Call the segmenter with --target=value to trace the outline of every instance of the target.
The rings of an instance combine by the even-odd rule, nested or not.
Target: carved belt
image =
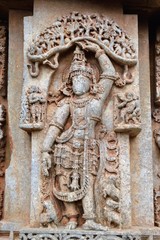
[[[55,179],[53,179],[53,193],[57,199],[61,200],[62,201],[68,202],[72,202],[80,200],[86,195],[88,189],[89,183],[89,178],[88,167],[89,169],[88,162],[88,140],[85,140],[84,143],[84,155],[83,170],[83,174],[82,185],[81,189],[71,192],[63,192],[56,189],[55,184]]]

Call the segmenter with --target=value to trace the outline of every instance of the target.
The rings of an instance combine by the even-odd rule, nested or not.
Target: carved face
[[[90,88],[90,83],[91,83],[89,79],[89,78],[86,77],[81,74],[80,75],[72,77],[72,86],[74,94],[79,96],[84,94],[88,92]]]

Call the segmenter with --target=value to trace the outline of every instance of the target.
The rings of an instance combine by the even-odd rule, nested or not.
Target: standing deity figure
[[[29,90],[28,91],[28,102],[30,109],[30,120],[33,124],[38,123],[39,123],[43,122],[44,114],[44,105],[46,101],[44,95],[43,97],[42,91],[38,88],[40,87],[35,86],[31,86]]]
[[[102,111],[104,103],[110,92],[114,81],[116,78],[116,72],[110,60],[103,50],[98,45],[89,42],[79,43],[76,47],[69,71],[68,80],[71,84],[72,92],[71,96],[63,98],[59,103],[52,119],[50,123],[49,128],[43,143],[42,156],[42,170],[44,175],[47,176],[51,175],[53,179],[52,186],[53,196],[60,201],[64,208],[64,214],[68,221],[65,228],[71,229],[75,229],[78,224],[79,212],[77,208],[79,200],[82,202],[83,216],[84,221],[83,228],[86,229],[97,229],[101,230],[105,228],[96,222],[95,186],[95,182],[97,177],[100,163],[98,140],[96,138],[96,133],[95,129],[98,122],[101,121]],[[84,50],[94,53],[99,63],[102,72],[98,81],[97,81],[94,69],[87,61]],[[71,126],[66,130],[66,125],[69,118],[71,122]]]

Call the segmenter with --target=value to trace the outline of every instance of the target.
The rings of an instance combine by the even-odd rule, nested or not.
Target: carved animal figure
[[[109,210],[107,207],[104,207],[104,214],[109,223],[109,225],[110,227],[113,222],[114,225],[118,225],[119,227],[120,223],[120,214],[114,211]]]
[[[110,176],[108,179],[107,183],[106,181],[103,191],[104,198],[105,197],[107,197],[108,196],[112,198],[113,200],[118,201],[120,197],[120,191],[116,186],[116,178],[114,176]]]
[[[118,104],[117,106],[119,110],[119,122],[122,123],[130,123],[130,119],[135,124],[139,122],[140,110],[138,98],[136,95],[130,92],[125,94],[118,94],[117,96],[118,100]]]
[[[120,191],[118,187],[119,183],[117,178],[116,177],[111,175],[108,179],[107,182],[104,183],[103,188],[103,194],[106,199],[106,203],[104,209],[104,215],[108,222],[108,223],[110,227],[113,223],[115,226],[119,226],[121,221],[121,219],[119,211],[119,205],[120,195]]]

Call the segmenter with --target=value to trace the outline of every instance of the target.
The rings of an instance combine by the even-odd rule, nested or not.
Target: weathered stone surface
[[[2,22],[1,21],[0,28],[0,219],[2,219],[3,215],[4,198],[5,178],[5,171],[6,145],[6,101],[5,96],[6,98],[7,77],[7,65],[6,67],[7,59],[7,29],[6,25]]]
[[[16,231],[20,232],[19,239],[27,240],[75,239],[140,240],[157,240],[160,235],[159,228],[160,195],[159,180],[159,148],[160,144],[159,119],[159,105],[153,114],[154,119],[153,126],[155,142],[152,137],[149,71],[149,46],[146,19],[139,19],[139,29],[136,15],[124,15],[122,11],[122,5],[120,1],[111,2],[107,2],[88,1],[84,2],[68,1],[35,0],[33,16],[25,16],[30,14],[22,11],[10,11],[9,34],[9,62],[8,101],[9,131],[8,138],[11,143],[11,159],[6,174],[5,204],[4,219],[0,224],[3,231],[11,231],[9,239],[17,240]],[[157,87],[155,97],[157,105],[159,101],[159,78],[157,78]],[[156,78],[159,74],[159,53],[157,53],[156,64]],[[19,230],[26,225],[33,228]],[[3,101],[0,106],[4,106],[7,111],[6,105]],[[20,51],[16,51],[16,41]],[[7,146],[7,156],[10,154]],[[4,137],[1,129],[0,136]],[[2,117],[0,123],[4,122]]]

